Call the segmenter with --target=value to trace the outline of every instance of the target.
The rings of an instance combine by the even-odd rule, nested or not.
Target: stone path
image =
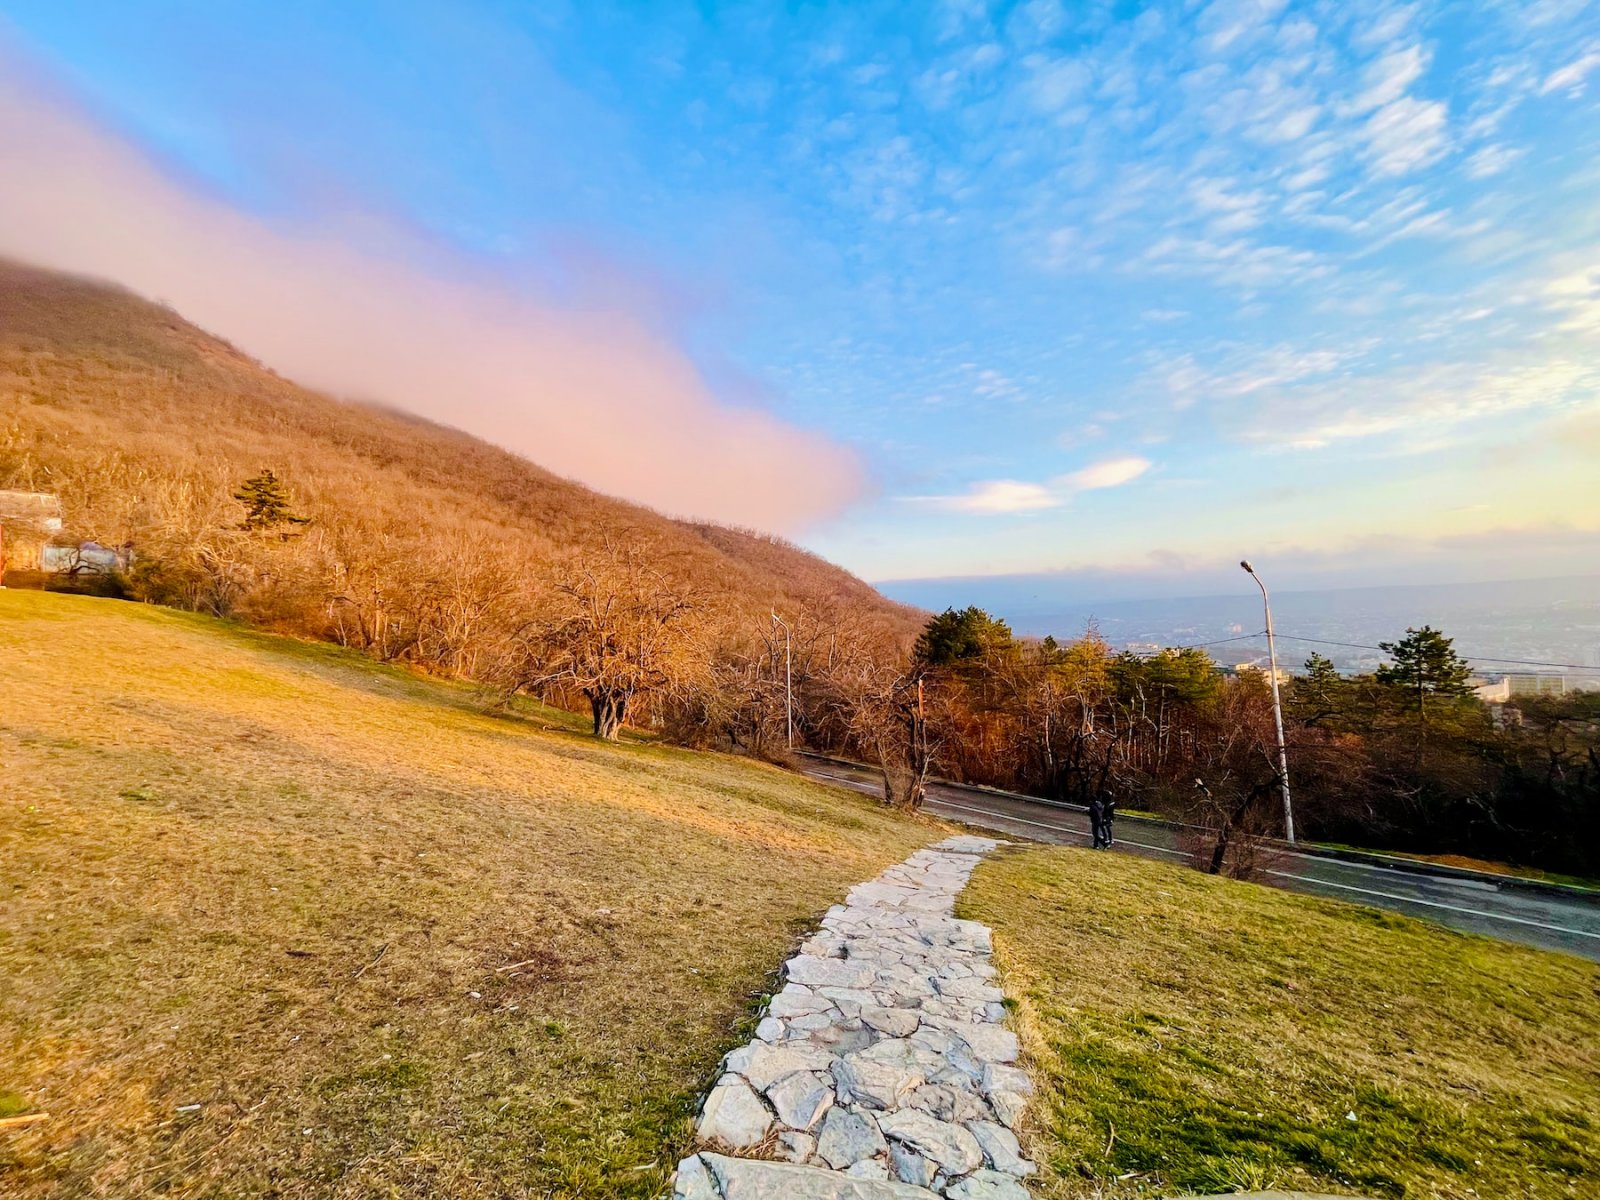
[[[856,886],[787,965],[787,985],[773,998],[752,1042],[731,1052],[702,1110],[697,1133],[704,1149],[680,1163],[673,1192],[677,1200],[1028,1200],[1020,1180],[1033,1172],[1013,1131],[1032,1085],[1018,1065],[1018,1039],[1001,1024],[1004,1015],[987,926],[953,917],[954,902],[980,858],[1000,843],[961,835],[920,851],[870,882]]]

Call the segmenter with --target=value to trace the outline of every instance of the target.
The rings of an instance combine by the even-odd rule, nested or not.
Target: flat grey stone
[[[895,1182],[855,1178],[842,1173],[814,1167],[726,1157],[710,1153],[701,1155],[720,1189],[724,1200],[937,1200],[936,1193]]]
[[[768,1015],[779,1018],[791,1018],[823,1013],[832,1007],[831,1002],[802,985],[791,983],[773,997],[768,1006]]]
[[[864,1007],[875,1006],[875,994],[867,987],[848,987],[827,985],[819,988],[819,993],[841,1009],[847,1017],[856,1017]],[[866,971],[871,969],[863,965],[859,968]],[[854,1012],[845,1007],[854,1005]]]
[[[865,1113],[836,1106],[827,1111],[818,1139],[817,1155],[831,1167],[841,1170],[861,1160],[872,1158],[887,1150],[887,1144],[873,1119]]]
[[[1002,1125],[987,1121],[973,1121],[966,1126],[979,1143],[989,1167],[1006,1174],[1019,1177],[1033,1174],[1036,1169],[1035,1164],[1023,1158],[1017,1136]]]
[[[1031,1080],[1024,1071],[1019,1068],[1002,1064],[993,1064],[985,1067],[981,1077],[982,1090],[987,1093],[997,1090],[1005,1090],[1027,1095],[1031,1094],[1033,1089]]]
[[[984,1063],[1010,1064],[1015,1062],[1020,1053],[1019,1043],[1015,1034],[999,1025],[971,1023],[947,1027],[947,1031],[954,1037],[965,1043],[974,1059]]]
[[[778,1044],[754,1043],[748,1062],[740,1072],[757,1090],[766,1091],[774,1083],[785,1076],[799,1071],[828,1070],[833,1062],[833,1055],[824,1049],[803,1044],[791,1043]]]
[[[851,963],[846,960],[800,955],[788,961],[787,968],[787,979],[811,987],[864,988],[871,985],[873,977],[872,969],[867,965]]]
[[[990,1170],[980,1170],[961,1180],[944,1192],[952,1200],[1030,1200],[1028,1190],[1012,1176]]]
[[[890,1175],[887,1166],[881,1161],[877,1159],[863,1159],[853,1164],[844,1171],[845,1176],[855,1179],[889,1181]]]
[[[904,1143],[895,1142],[890,1145],[889,1161],[899,1181],[934,1190],[943,1177],[937,1165]]]
[[[800,1071],[785,1076],[767,1090],[766,1095],[776,1111],[781,1124],[791,1130],[808,1130],[818,1123],[834,1102],[834,1092],[830,1081],[813,1071]]]
[[[904,1055],[896,1058],[870,1057],[874,1047],[840,1058],[833,1066],[833,1074],[841,1101],[864,1104],[881,1109],[893,1109],[899,1105],[902,1098],[925,1081],[925,1072],[915,1061]]]
[[[986,855],[1006,842],[996,839],[992,839],[971,835],[958,835],[937,844],[935,849],[950,853],[978,856]]]
[[[1003,1001],[1003,992],[989,983],[974,976],[952,978],[936,977],[935,985],[940,995],[972,1000],[984,1003]]]
[[[812,1031],[808,1034],[808,1040],[818,1046],[827,1048],[834,1056],[846,1056],[866,1049],[873,1044],[874,1034],[865,1028],[849,1028],[839,1023],[820,1030]]]
[[[748,1149],[760,1144],[772,1127],[773,1115],[745,1080],[737,1076],[725,1076],[707,1097],[696,1132],[702,1141],[722,1144],[735,1149]]]
[[[982,1149],[973,1134],[962,1126],[942,1121],[916,1109],[901,1109],[883,1114],[878,1120],[882,1133],[892,1141],[904,1143],[935,1163],[949,1176],[961,1176],[981,1166],[984,1160]]]
[[[917,1030],[920,1019],[914,1010],[903,1008],[889,1008],[873,1006],[863,1008],[861,1012],[861,1020],[869,1027],[890,1037],[900,1038],[907,1037]]]
[[[681,1160],[675,1174],[673,1200],[721,1200],[721,1193],[701,1155],[697,1154]]]
[[[1020,1093],[1003,1090],[997,1090],[990,1093],[987,1098],[991,1107],[1003,1123],[1008,1127],[1015,1128],[1025,1111],[1027,1098]]]
[[[993,1115],[988,1105],[967,1086],[961,1086],[968,1081],[963,1080],[958,1083],[929,1083],[915,1089],[904,1100],[902,1106],[920,1110],[940,1120],[960,1124],[975,1122],[986,1122]]]
[[[779,1134],[778,1140],[781,1156],[788,1161],[796,1163],[804,1163],[814,1156],[816,1148],[816,1138],[809,1134],[792,1130],[785,1130]]]

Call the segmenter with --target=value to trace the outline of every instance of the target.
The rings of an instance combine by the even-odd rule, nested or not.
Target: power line
[[[1459,652],[1468,661],[1558,668],[1586,672],[1600,672],[1600,667],[1591,665],[1502,658]],[[1277,637],[1322,645],[1387,652],[1381,646],[1307,637],[1278,632]],[[1248,640],[1264,636],[1265,630],[1257,632],[1197,643],[1165,646],[1166,650],[1186,650]]]
[[[1184,650],[1246,640],[1257,637],[1264,636],[1265,630],[1253,633],[1198,643],[1180,645],[1168,647],[1170,649]]]
[[[1578,664],[1503,658],[1459,652],[1462,658],[1472,661],[1561,668],[1583,671],[1598,671],[1600,667]],[[1317,644],[1350,648],[1356,648],[1386,652],[1382,646],[1343,642],[1279,633],[1279,637]]]

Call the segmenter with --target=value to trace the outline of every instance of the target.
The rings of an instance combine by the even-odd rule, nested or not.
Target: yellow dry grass
[[[521,716],[485,713],[469,690],[378,667],[334,649],[278,639],[186,614],[108,600],[0,591],[0,1116],[49,1113],[45,1120],[0,1130],[0,1191],[10,1197],[267,1196],[656,1196],[687,1139],[693,1106],[722,1052],[735,1042],[788,947],[850,885],[940,835],[939,828],[755,763],[640,744],[606,746]]]

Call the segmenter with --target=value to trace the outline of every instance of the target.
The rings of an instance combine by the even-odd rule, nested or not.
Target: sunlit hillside
[[[503,572],[538,576],[564,555],[613,541],[646,546],[657,569],[700,593],[738,624],[765,623],[771,611],[843,611],[892,637],[914,632],[919,617],[839,568],[784,541],[751,532],[679,520],[603,495],[466,434],[367,403],[345,402],[299,387],[164,307],[113,286],[0,262],[0,488],[57,492],[63,497],[68,534],[110,545],[171,543],[192,554],[197,527],[222,527],[239,518],[231,494],[246,477],[267,466],[284,478],[311,525],[275,597],[256,597],[253,617],[294,628],[312,618],[326,595],[292,596],[287,576],[312,567],[343,582],[357,598],[374,588],[392,596],[430,575]]]
[[[485,713],[469,688],[372,663],[361,656],[152,606],[12,589],[0,592],[0,756],[6,779],[0,790],[0,1118],[23,1118],[0,1139],[0,1196],[653,1197],[686,1147],[693,1106],[794,941],[846,888],[941,834],[938,825],[746,760],[639,744],[605,745],[563,729],[559,712]]]

